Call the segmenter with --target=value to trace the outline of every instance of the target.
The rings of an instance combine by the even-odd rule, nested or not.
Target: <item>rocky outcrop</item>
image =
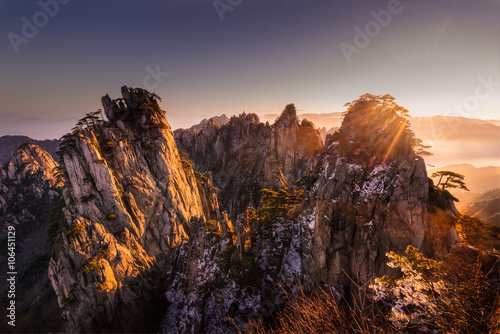
[[[270,143],[268,156],[275,157],[279,166],[281,166],[286,179],[293,182],[306,173],[311,172],[316,161],[313,156],[322,148],[322,139],[319,131],[315,130],[314,125],[307,121],[299,122],[294,104],[288,104],[285,108],[281,115],[274,124]]]
[[[221,190],[218,196],[222,205],[230,214],[232,219],[242,218],[247,207],[258,207],[261,197],[260,190],[264,188],[277,189],[282,188],[287,181],[291,184],[304,175],[310,174],[317,161],[316,155],[322,147],[322,142],[320,134],[310,122],[299,122],[294,104],[286,106],[281,115],[272,126],[261,123],[257,115],[244,113],[238,116],[233,116],[226,125],[219,126],[211,119],[199,132],[186,130],[176,130],[175,135],[176,142],[180,150],[186,152],[193,161],[197,170],[202,171],[211,171],[213,175],[214,185]]]
[[[458,240],[455,224],[456,212],[452,201],[447,201],[442,209],[435,207],[429,196],[429,183],[423,158],[416,155],[407,119],[393,111],[388,111],[369,102],[361,101],[347,113],[341,128],[336,134],[327,138],[328,147],[322,161],[322,171],[318,179],[313,254],[314,262],[309,271],[316,279],[328,282],[336,286],[349,286],[352,279],[363,285],[375,277],[393,273],[385,264],[387,251],[403,252],[409,244],[417,247],[429,257],[443,259]]]
[[[9,270],[16,272],[16,326],[14,330],[18,332],[32,332],[43,326],[48,331],[62,331],[63,320],[59,313],[56,296],[50,285],[47,272],[50,250],[45,241],[45,231],[49,225],[49,215],[51,208],[60,199],[61,187],[54,173],[54,168],[58,165],[45,150],[36,144],[26,143],[18,148],[7,162],[0,170],[0,244],[7,250],[7,230],[8,226],[14,227],[15,248],[11,249],[15,254],[14,270]],[[0,285],[0,292],[3,296],[7,296],[8,285],[6,280],[1,280]],[[7,268],[7,252],[0,254],[0,264],[1,268]],[[0,328],[13,328],[7,325],[8,318],[3,318],[0,323]],[[0,302],[2,308],[8,308],[4,303],[10,301],[6,298]],[[9,247],[13,246],[10,240]]]
[[[431,240],[431,218],[434,216],[429,214],[428,182],[426,177],[425,164],[421,158],[394,160],[370,168],[341,157],[327,157],[325,168],[318,181],[318,200],[316,206],[314,245],[314,258],[317,266],[313,272],[318,278],[336,285],[350,285],[346,274],[364,284],[374,277],[387,274],[385,253],[391,251],[402,253],[409,244],[423,250],[430,250],[427,245]],[[428,255],[443,256],[458,239],[456,235],[452,235],[454,225],[448,222],[442,224],[444,232],[442,248]]]
[[[192,131],[197,131],[197,132],[201,131],[204,126],[210,121],[211,121],[218,125],[219,127],[228,123],[229,122],[229,118],[224,114],[220,115],[222,116],[216,116],[212,117],[209,119],[204,119],[199,123],[190,127],[189,130]]]
[[[64,194],[65,206],[62,210],[67,228],[59,233],[63,246],[61,251],[52,259],[49,274],[65,318],[69,321],[71,331],[134,331],[155,330],[162,312],[161,294],[170,274],[175,275],[176,262],[172,263],[189,239],[192,221],[221,218],[217,200],[207,181],[197,180],[188,160],[181,158],[174,141],[173,134],[154,96],[143,90],[122,87],[123,99],[111,100],[107,94],[102,100],[108,122],[89,117],[81,127],[65,137],[61,150],[66,172],[66,182]]]
[[[214,185],[220,190],[218,196],[223,208],[230,213],[232,219],[242,215],[248,206],[257,206],[260,200],[260,191],[263,187],[265,181],[260,177],[265,169],[263,163],[266,156],[270,140],[271,130],[270,126],[260,123],[258,116],[254,114],[242,114],[238,117],[233,116],[226,125],[219,127],[214,121],[210,121],[198,132],[183,130],[178,130],[174,133],[179,150],[186,152],[192,160],[196,170],[203,172],[212,171]]]
[[[14,153],[9,161],[4,165],[0,171],[0,213],[2,224],[0,227],[4,232],[6,225],[32,224],[38,224],[36,217],[41,216],[46,220],[48,212],[50,209],[50,204],[57,200],[59,196],[57,189],[57,181],[53,173],[53,169],[58,165],[47,152],[39,146],[31,143],[27,143],[20,146]],[[37,203],[41,207],[34,207]]]
[[[453,203],[440,197],[428,180],[423,159],[417,153],[416,142],[403,111],[397,108],[387,96],[382,97],[383,103],[366,96],[351,105],[338,132],[327,136],[324,148],[320,134],[309,121],[298,121],[294,105],[288,105],[273,125],[263,124],[255,114],[234,115],[224,126],[209,119],[200,130],[178,130],[173,134],[155,95],[143,90],[122,87],[122,99],[112,100],[107,94],[102,100],[107,121],[100,119],[98,113],[88,115],[63,141],[61,153],[65,168],[64,202],[59,211],[58,251],[51,261],[49,274],[71,331],[158,331],[168,333],[228,332],[256,317],[270,321],[284,303],[275,283],[293,284],[296,279],[308,274],[316,283],[328,283],[348,296],[352,281],[363,284],[378,276],[391,273],[385,265],[387,251],[403,252],[409,244],[421,249],[428,257],[443,258],[458,239],[454,226],[455,214]]]

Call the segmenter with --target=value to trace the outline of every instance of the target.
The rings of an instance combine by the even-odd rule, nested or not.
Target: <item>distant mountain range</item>
[[[415,135],[424,141],[424,143],[432,146],[429,150],[434,155],[425,157],[425,161],[433,167],[467,163],[478,167],[487,166],[500,166],[500,120],[484,120],[460,117],[440,116],[414,117],[410,118]],[[0,136],[0,164],[4,163],[20,145],[26,142],[32,142],[44,148],[55,158],[55,153],[59,142],[55,140],[37,140],[24,136],[13,136]],[[341,125],[343,113],[337,112],[332,113],[304,113],[298,115],[299,119],[308,119],[314,123],[324,137],[326,133],[334,133]],[[260,117],[260,121],[272,124],[278,118],[279,114],[265,114]],[[229,119],[226,115],[212,117],[219,126],[227,123]],[[199,123],[194,125],[190,128],[200,130],[209,120],[205,119]],[[59,137],[59,133],[55,133],[53,137]],[[74,123],[68,126],[68,131]]]
[[[433,116],[431,117],[411,117],[410,121],[416,136],[423,140],[424,144],[431,145],[430,151],[434,155],[425,157],[426,163],[436,167],[454,164],[468,163],[479,167],[486,166],[500,166],[500,120],[484,120],[460,117],[442,116]],[[339,112],[321,114],[315,113],[298,114],[300,120],[305,118],[313,122],[317,128],[325,128],[327,133],[334,133],[341,125],[343,115]],[[272,124],[279,115],[275,114],[267,114],[259,117],[263,123],[267,121]]]
[[[455,204],[457,208],[461,213],[477,217],[490,224],[500,226],[500,167],[493,167],[491,166],[478,168],[470,164],[460,164],[458,165],[450,165],[438,168],[428,170],[429,177],[435,172],[439,170],[449,170],[461,174],[465,176],[464,180],[466,185],[470,191],[459,190],[455,189],[450,189],[451,193],[461,201]]]
[[[415,117],[411,118],[412,127],[417,137],[421,139],[427,144],[432,145],[431,152],[435,154],[430,157],[426,157],[426,162],[436,166],[440,166],[452,164],[468,163],[479,167],[484,166],[500,166],[500,128],[498,120],[483,120],[458,117],[435,116],[431,117]]]
[[[48,138],[53,139],[58,138],[70,131],[71,128],[78,122],[78,117],[54,118],[28,117],[20,117],[13,115],[0,115],[0,135],[25,136],[42,140]]]
[[[440,170],[447,170],[456,172],[465,176],[464,180],[471,193],[483,193],[500,187],[500,167],[495,167],[491,166],[478,168],[470,164],[460,164],[456,165],[449,165],[438,168],[429,169],[428,172],[429,178],[433,172]],[[458,193],[455,195],[460,197],[470,192],[456,190],[454,193]]]

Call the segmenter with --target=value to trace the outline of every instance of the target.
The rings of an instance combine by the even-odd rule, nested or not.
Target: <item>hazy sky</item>
[[[488,119],[500,119],[500,0],[451,0],[375,1],[278,0],[272,1],[244,0],[190,1],[62,1],[55,15],[54,0],[43,0],[51,15],[46,14],[38,1],[0,1],[0,134],[25,134],[37,138],[58,138],[72,127],[74,119],[101,107],[99,98],[106,93],[117,99],[122,85],[145,87],[161,96],[168,120],[174,128],[190,125],[204,118],[225,113],[229,115],[245,111],[263,114],[280,112],[287,103],[294,102],[300,112],[343,112],[342,105],[365,93],[391,94],[416,117],[443,114]],[[149,73],[160,70],[157,80]],[[378,23],[373,13],[380,13]]]

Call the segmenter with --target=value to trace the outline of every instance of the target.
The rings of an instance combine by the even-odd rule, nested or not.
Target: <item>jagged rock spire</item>
[[[282,167],[284,177],[293,183],[297,179],[302,176],[303,172],[308,172],[312,167],[312,159],[315,153],[323,146],[320,133],[313,128],[299,126],[299,122],[295,106],[294,104],[288,104],[285,108],[280,116],[272,126],[273,130],[269,150],[269,156],[276,158],[277,163]]]
[[[273,126],[275,127],[284,128],[290,128],[298,126],[298,118],[295,105],[292,103],[287,105]]]

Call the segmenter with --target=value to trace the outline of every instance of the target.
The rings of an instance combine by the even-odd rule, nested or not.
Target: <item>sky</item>
[[[261,115],[278,113],[289,103],[295,103],[299,113],[327,113],[344,111],[343,105],[365,93],[390,94],[414,116],[446,115],[485,119],[500,119],[500,0],[407,0],[371,1],[281,0],[140,1],[80,1],[76,0],[0,1],[0,135],[23,134],[37,139],[58,138],[65,133],[86,113],[101,108],[100,97],[106,94],[118,99],[122,85],[146,88],[162,97],[161,105],[172,128],[188,127],[204,118],[222,114],[231,115],[247,111]]]

